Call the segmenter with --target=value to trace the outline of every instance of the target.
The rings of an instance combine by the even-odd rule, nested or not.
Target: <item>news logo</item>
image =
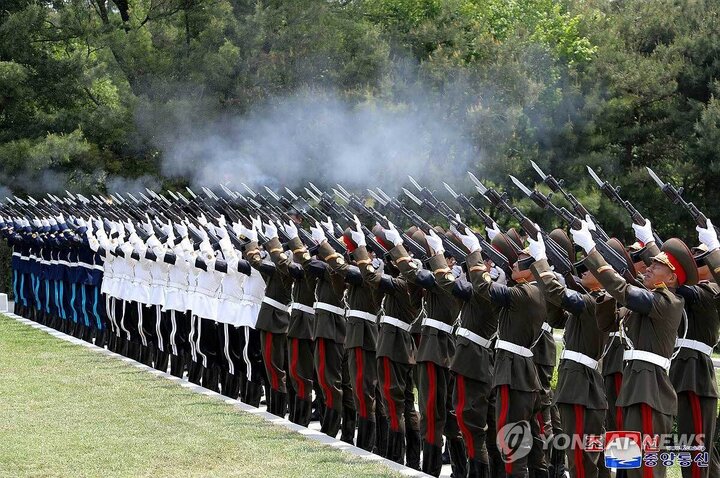
[[[624,469],[629,469],[640,468],[642,465],[642,437],[640,432],[628,431],[608,431],[605,435],[605,465],[607,468]]]

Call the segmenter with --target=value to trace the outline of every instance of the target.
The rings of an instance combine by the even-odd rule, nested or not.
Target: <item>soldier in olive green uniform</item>
[[[456,331],[456,350],[451,363],[450,369],[455,378],[455,389],[453,395],[453,402],[456,418],[466,446],[469,463],[468,477],[489,477],[489,463],[488,448],[486,444],[488,425],[489,399],[492,389],[492,341],[496,335],[498,322],[495,308],[487,303],[474,289],[470,282],[456,279],[455,283],[446,283],[445,287],[462,302],[459,326]],[[447,233],[448,237],[466,252],[470,253],[455,233]],[[477,251],[468,255],[467,262],[475,264],[482,262],[477,258],[481,253]],[[494,439],[495,434],[491,434],[489,438]]]
[[[260,272],[266,284],[265,296],[262,301],[256,326],[261,335],[261,346],[267,378],[270,389],[270,396],[266,398],[268,411],[280,417],[285,417],[287,405],[287,392],[285,362],[287,352],[286,345],[287,341],[286,337],[289,321],[288,309],[291,299],[292,280],[288,269],[293,265],[292,260],[285,254],[278,238],[276,226],[268,223],[265,227],[265,235],[269,241],[264,245],[272,258],[272,262],[264,261],[261,257],[257,242],[250,242],[246,248],[246,257],[252,267]]]
[[[358,417],[358,425],[357,446],[371,452],[375,446],[376,420],[376,410],[375,395],[377,383],[377,366],[375,354],[378,330],[376,321],[380,303],[375,293],[375,289],[365,282],[359,268],[353,265],[348,265],[342,256],[334,251],[327,242],[322,242],[317,255],[324,258],[334,274],[344,278],[347,290],[345,299],[347,307],[346,316],[347,320],[345,345],[348,355],[348,362],[354,402]],[[351,255],[359,244],[365,246],[365,238],[358,223],[357,230],[346,230],[343,239]],[[385,450],[380,450],[380,454],[384,454]]]
[[[412,384],[411,375],[415,360],[416,348],[410,332],[411,324],[419,312],[419,300],[413,300],[415,286],[399,275],[397,270],[391,265],[386,267],[396,273],[392,276],[375,270],[365,245],[361,245],[353,252],[365,282],[382,294],[382,304],[376,354],[380,389],[388,411],[389,425],[389,433],[387,449],[387,458],[399,463],[403,463],[405,453],[406,425],[403,411],[406,391]],[[383,244],[388,244],[388,240],[383,240],[382,230],[375,230]]]
[[[346,323],[343,299],[345,284],[342,276],[333,273],[327,263],[319,259],[313,259],[307,251],[303,248],[297,251],[301,254],[302,263],[305,273],[317,279],[315,294],[317,300],[314,304],[315,314],[314,334],[315,340],[314,366],[325,404],[325,411],[321,431],[335,438],[342,423],[344,440],[354,439],[355,415],[344,346],[346,335]],[[313,238],[319,245],[326,241],[325,233],[319,223],[311,229]],[[333,259],[333,254],[339,254],[333,251],[329,256],[322,257],[325,261]]]
[[[588,271],[582,273],[582,284],[589,292],[571,290],[560,281],[548,263],[542,238],[535,242],[530,238],[530,251],[536,261],[532,267],[532,271],[546,298],[550,303],[569,312],[562,323],[551,322],[554,327],[565,329],[564,339],[565,349],[561,357],[557,387],[554,399],[558,406],[564,432],[580,440],[587,434],[602,436],[607,403],[604,392],[604,383],[598,369],[598,362],[601,358],[608,335],[601,331],[598,324],[611,324],[615,322],[616,302],[602,290],[600,285]],[[586,453],[580,443],[572,442],[573,448],[567,456],[571,476],[594,478],[598,477],[598,453]],[[551,235],[559,245],[570,241],[565,235],[564,240],[554,230]]]
[[[643,282],[647,289],[630,284],[609,266],[596,250],[587,223],[583,222],[583,227],[577,231],[572,231],[574,241],[586,251],[587,256],[583,262],[611,296],[632,311],[625,318],[622,332],[626,337],[631,350],[625,351],[624,358],[627,363],[617,404],[623,408],[625,430],[639,431],[645,435],[671,433],[673,417],[677,412],[677,396],[668,375],[678,328],[682,319],[684,300],[674,293],[678,286],[683,284],[694,285],[697,281],[697,268],[688,247],[678,239],[670,239],[663,244],[662,252],[653,258],[653,262],[644,275]],[[630,477],[648,476],[652,472],[652,476],[661,477],[666,476],[666,467],[643,468],[627,470]],[[649,230],[649,220],[646,225]]]
[[[496,422],[498,430],[498,440],[505,462],[505,473],[511,477],[528,477],[528,457],[533,443],[523,441],[517,449],[509,450],[504,434],[508,425],[516,431],[515,427],[522,427],[522,436],[529,437],[531,432],[528,427],[538,426],[533,414],[539,410],[539,396],[541,385],[530,348],[540,335],[547,317],[546,302],[538,285],[532,281],[532,272],[520,269],[517,260],[513,264],[513,286],[505,286],[492,281],[488,269],[480,256],[481,248],[477,239],[471,231],[457,235],[471,253],[466,263],[469,276],[477,293],[486,301],[497,306],[498,328],[493,385],[496,390]],[[514,248],[509,244],[510,239],[505,234],[497,234],[491,244],[512,262]],[[547,476],[547,470],[534,470],[534,477]]]
[[[289,401],[290,421],[303,426],[309,426],[312,404],[313,376],[313,337],[312,332],[315,312],[313,307],[316,279],[305,272],[300,265],[305,248],[298,236],[297,227],[293,224],[289,223],[282,225],[289,239],[288,246],[294,257],[294,263],[289,267],[278,267],[279,272],[285,274],[293,281],[292,294],[293,301],[291,308],[287,335],[288,369],[288,375],[291,386],[289,390],[289,400],[294,400],[294,404]],[[282,260],[282,255],[270,252],[271,258],[275,261]]]
[[[451,380],[449,368],[454,349],[453,325],[460,309],[456,299],[443,288],[444,282],[454,282],[455,278],[450,270],[444,257],[440,239],[437,235],[427,236],[420,230],[413,232],[412,239],[424,246],[430,257],[428,263],[430,270],[420,270],[403,247],[399,233],[394,228],[383,232],[395,245],[389,253],[406,280],[425,289],[424,309],[427,316],[422,319],[421,335],[417,355],[419,402],[421,414],[421,432],[424,438],[422,471],[438,477],[442,467],[442,437],[444,433],[452,445],[461,441],[456,419],[447,419],[447,410],[451,407]]]

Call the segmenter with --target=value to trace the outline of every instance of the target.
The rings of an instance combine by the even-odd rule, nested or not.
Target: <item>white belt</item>
[[[447,333],[452,333],[453,329],[453,326],[437,320],[430,318],[425,318],[422,322],[422,326],[427,326],[443,331]]]
[[[21,254],[17,252],[13,252],[12,255],[13,256],[17,257],[21,257]]]
[[[530,349],[504,340],[498,339],[495,344],[496,349],[500,349],[508,351],[516,354],[521,356],[530,358],[533,357],[533,353]]]
[[[355,317],[374,323],[377,321],[377,315],[372,314],[364,311],[356,310],[351,309],[347,311],[347,317]]]
[[[541,328],[546,332],[552,333],[553,331],[552,327],[546,322],[543,322]]]
[[[702,342],[690,339],[685,339],[677,338],[675,346],[682,348],[687,348],[699,351],[707,355],[707,356],[711,356],[713,351],[713,347],[706,344]]]
[[[279,310],[284,312],[288,312],[289,310],[289,306],[266,296],[267,297],[263,297],[262,302],[271,306]]]
[[[569,350],[565,349],[561,355],[561,359],[565,359],[573,361],[579,363],[588,367],[592,369],[597,369],[598,365],[598,361],[582,353]]]
[[[620,332],[613,332],[608,335],[611,337],[622,337],[622,333]]]
[[[315,310],[311,307],[298,303],[292,302],[290,310],[299,310],[306,313],[311,315],[315,315]]]
[[[412,325],[401,320],[390,316],[382,316],[379,323],[383,324],[384,323],[392,325],[401,329],[407,332],[411,330]]]
[[[208,288],[197,286],[191,291],[193,292],[200,293],[207,296],[214,297],[216,293],[216,290],[212,290]],[[139,278],[136,278],[131,281],[139,285],[143,285],[147,282],[145,282]]]
[[[456,332],[456,336],[463,337],[485,348],[490,348],[491,342],[490,340],[486,339],[479,335],[473,332],[468,329],[461,327],[459,327]]]
[[[626,350],[623,355],[623,361],[639,360],[654,364],[662,368],[666,371],[669,369],[671,360],[662,356],[651,352],[640,350],[635,349],[633,350]]]
[[[319,309],[327,311],[335,314],[345,316],[345,309],[327,303],[321,302],[315,302],[313,306],[315,309]]]

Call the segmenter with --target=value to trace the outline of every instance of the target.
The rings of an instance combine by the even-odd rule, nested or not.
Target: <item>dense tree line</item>
[[[162,169],[164,147],[150,123],[163,127],[163,118],[191,124],[248,114],[256,105],[299,92],[334,92],[349,104],[377,104],[412,110],[419,85],[429,101],[444,105],[439,121],[458,126],[474,148],[476,172],[490,181],[503,185],[544,224],[554,222],[508,186],[508,172],[532,184],[536,182],[529,159],[568,181],[568,185],[599,217],[609,231],[630,233],[624,213],[602,199],[585,174],[587,163],[624,188],[622,192],[653,219],[662,235],[684,235],[693,226],[685,213],[667,203],[643,170],[646,164],[686,189],[686,195],[713,217],[720,198],[720,101],[720,2],[697,0],[562,0],[293,0],[5,0],[0,8],[0,184],[20,193],[65,187],[79,191],[103,191],[113,177],[158,177],[158,183],[179,185],[183,182]]]

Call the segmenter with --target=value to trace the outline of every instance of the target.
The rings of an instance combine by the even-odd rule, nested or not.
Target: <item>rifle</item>
[[[682,197],[684,190],[682,187],[678,189],[668,182],[663,182],[654,172],[650,167],[645,167],[652,178],[671,201],[675,204],[679,204],[690,213],[691,216],[698,226],[705,228],[707,227],[707,217],[691,202],[685,201]],[[720,234],[720,230],[717,226],[713,226],[717,234]]]
[[[406,195],[414,202],[420,206],[425,208],[442,217],[459,232],[467,234],[467,231],[471,231],[477,238],[479,242],[484,256],[491,259],[493,263],[504,270],[509,277],[512,273],[512,269],[507,258],[493,247],[486,240],[481,234],[474,231],[462,221],[458,219],[457,214],[443,210],[441,204],[433,204],[416,197],[411,193],[403,188]],[[451,241],[446,236],[442,236],[444,247],[450,246],[449,251],[459,263],[464,262],[466,254]],[[456,256],[458,250],[461,258]]]
[[[571,206],[575,213],[579,218],[584,219],[589,216],[595,225],[597,233],[601,237],[603,241],[609,240],[609,236],[602,228],[597,220],[580,202],[572,193],[568,192],[563,188],[564,184],[564,179],[557,180],[551,175],[545,174],[534,161],[530,161],[532,166],[542,179],[545,184],[555,193],[561,193]],[[548,200],[551,200],[551,195],[547,195]]]
[[[403,221],[408,217],[403,211],[405,209],[399,201],[386,195],[378,188],[378,193],[368,189],[367,191],[372,198],[387,212],[394,215],[398,220]],[[411,252],[413,256],[423,261],[427,260],[427,254],[425,249],[402,230],[399,230],[403,243],[407,250]],[[386,216],[376,211],[378,223],[384,228],[389,228],[390,221]]]
[[[464,194],[455,192],[447,183],[443,182],[443,184],[446,189],[460,205],[462,210],[475,215],[481,219],[487,228],[494,228],[496,223],[490,216],[481,209],[474,206],[469,199]]]
[[[377,212],[368,207],[356,196],[350,193],[338,184],[338,189],[333,189],[334,194],[347,203],[349,207],[353,209],[360,219],[360,217],[367,219],[376,219],[378,218],[372,213]],[[373,250],[377,256],[382,257],[389,252],[380,243],[372,232],[365,226],[361,223],[361,230],[365,237],[369,248]],[[381,216],[378,212],[377,216]]]
[[[570,284],[575,284],[573,264],[567,256],[566,251],[551,238],[545,231],[541,229],[515,206],[511,205],[508,200],[506,193],[499,193],[495,189],[486,187],[471,173],[469,173],[471,179],[480,193],[494,205],[514,217],[529,236],[536,240],[541,236],[546,246],[549,262],[557,268],[559,273],[566,277],[566,281]]]
[[[572,230],[580,230],[582,226],[582,220],[563,207],[559,208],[551,202],[549,197],[536,190],[531,190],[511,174],[511,179],[517,187],[538,205],[542,208],[550,211],[563,220],[568,223]],[[625,259],[612,249],[596,230],[590,230],[591,235],[596,244],[597,250],[614,270],[621,274],[628,282],[639,287],[643,287],[630,272]]]
[[[603,180],[595,173],[593,169],[588,166],[586,167],[590,175],[598,185],[605,195],[610,199],[625,209],[630,216],[634,224],[642,226],[646,225],[646,220],[634,207],[629,201],[623,200],[619,193],[621,188],[617,187],[613,187],[609,182]],[[662,247],[662,241],[657,234],[653,230],[653,234],[655,242],[658,247]]]
[[[306,231],[301,225],[298,225],[298,234],[302,242],[309,248],[315,247],[316,245],[315,241],[312,238],[311,234]],[[292,203],[289,203],[286,198],[282,198],[276,194],[270,189],[266,185],[265,187],[266,191],[271,197],[277,201],[279,206],[282,206],[287,208],[292,207]],[[280,213],[285,221],[294,223],[293,219],[290,216],[286,210],[280,210]],[[277,232],[280,232],[281,227]]]

